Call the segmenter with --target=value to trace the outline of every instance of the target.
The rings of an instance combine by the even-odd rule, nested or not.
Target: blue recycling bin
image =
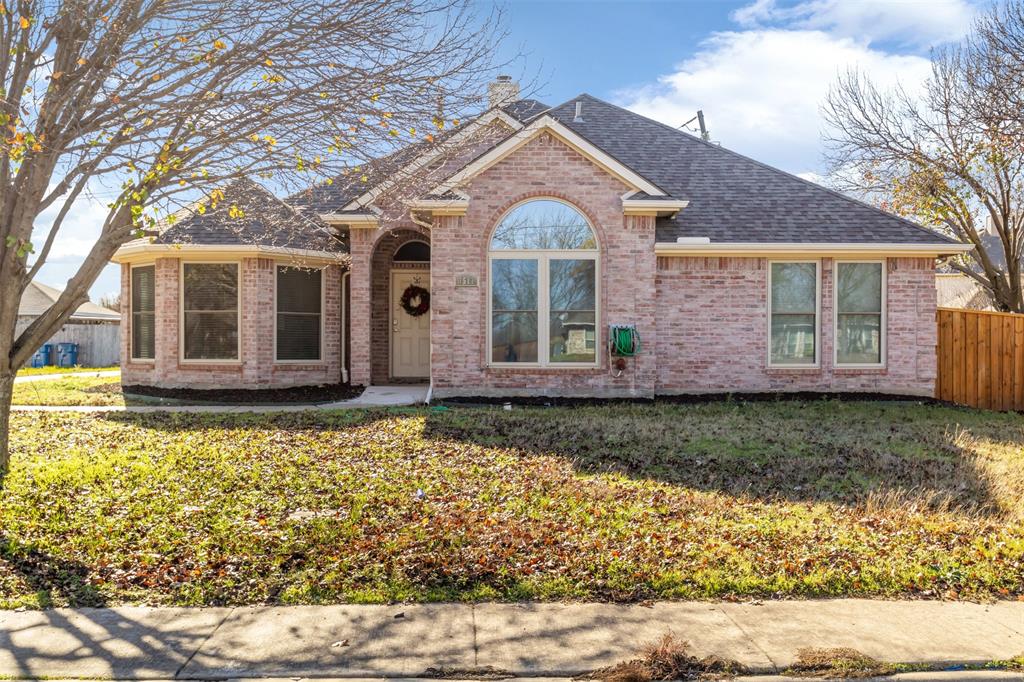
[[[75,367],[78,363],[78,344],[74,343],[57,343],[57,365],[60,367]]]
[[[30,363],[31,367],[36,368],[47,366],[52,364],[53,344],[48,343],[41,346],[32,357]]]

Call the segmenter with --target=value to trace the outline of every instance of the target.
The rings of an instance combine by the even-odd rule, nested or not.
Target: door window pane
[[[836,344],[838,364],[882,364],[882,296],[883,276],[882,263],[840,263],[836,266],[836,303],[837,325]]]
[[[276,343],[278,360],[320,360],[321,323],[321,294],[322,274],[320,270],[278,266],[277,271],[277,330]]]
[[[233,263],[186,263],[183,267],[183,291],[184,359],[208,359],[233,360],[238,358],[238,265]]]
[[[594,362],[596,358],[596,311],[595,307],[596,291],[596,262],[591,259],[551,259],[549,263],[550,322],[549,335],[549,361],[553,363],[560,362]]]
[[[771,325],[770,356],[771,364],[814,364],[816,360],[817,263],[772,263],[770,272],[771,284]]]
[[[155,359],[155,267],[150,265],[145,267],[132,267],[131,272],[131,343],[132,357],[136,359]]]
[[[538,261],[534,259],[494,259],[491,266],[492,314],[492,338],[491,361],[512,363],[521,362],[536,362],[538,357]]]

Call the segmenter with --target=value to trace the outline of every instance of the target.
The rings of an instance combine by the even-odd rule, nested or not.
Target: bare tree
[[[932,71],[919,94],[899,87],[883,92],[864,75],[854,70],[837,79],[822,109],[832,129],[827,138],[832,176],[839,189],[862,194],[877,201],[883,208],[913,219],[975,247],[971,253],[951,260],[948,265],[980,284],[1000,311],[1024,312],[1021,278],[1021,258],[1024,245],[1024,133],[1019,110],[1007,105],[1016,96],[1019,103],[1021,76],[1024,71],[1024,5],[1019,1],[995,8],[978,20],[971,35],[959,45],[932,52]],[[1016,17],[1016,22],[1006,22],[1006,16]]]
[[[99,306],[115,311],[120,311],[121,307],[121,297],[120,293],[102,295],[99,301]]]
[[[469,0],[28,0],[0,4],[0,124],[5,132],[0,138],[0,483],[8,468],[8,423],[14,373],[87,297],[87,291],[117,249],[187,203],[200,212],[224,200],[223,187],[242,177],[260,178],[283,193],[339,181],[367,183],[371,160],[412,142],[428,147],[459,122],[458,115],[480,105],[486,82],[495,72],[494,49],[502,37],[500,13],[477,17]],[[19,335],[14,331],[20,294],[44,263],[75,200],[90,193],[109,195],[109,208],[99,236],[56,303]],[[43,210],[56,209],[56,219],[42,243],[32,244],[33,227]]]

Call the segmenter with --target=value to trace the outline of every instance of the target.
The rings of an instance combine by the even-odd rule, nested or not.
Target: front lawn
[[[12,402],[16,405],[94,406],[125,405],[119,376],[74,376],[62,378],[20,382],[14,385]]]
[[[0,501],[0,606],[139,603],[187,605],[455,599],[614,599],[872,595],[956,598],[1020,598],[1024,591],[1024,420],[1019,416],[904,403],[771,402],[552,408],[350,411],[261,415],[15,414],[12,420],[13,470]]]
[[[67,367],[60,367],[52,365],[41,367],[25,367],[17,371],[17,376],[32,376],[54,374],[83,373],[88,373],[112,371],[121,369],[117,366],[101,367],[83,367],[79,366]]]

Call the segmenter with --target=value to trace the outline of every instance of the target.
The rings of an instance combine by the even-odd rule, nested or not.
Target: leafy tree
[[[476,17],[471,0],[38,0],[6,0],[0,6],[0,127],[0,405],[0,482],[8,467],[8,423],[14,373],[87,297],[87,291],[120,244],[144,234],[177,206],[190,202],[200,212],[224,199],[223,188],[240,177],[262,178],[281,192],[341,180],[365,183],[369,160],[412,142],[432,146],[460,112],[477,106],[496,67],[492,57],[502,35],[500,13]],[[15,328],[20,295],[45,261],[75,200],[91,192],[112,197],[100,234],[56,303],[19,335]],[[42,243],[32,243],[33,227],[43,210],[56,209],[56,219]]]
[[[970,35],[961,44],[933,51],[931,74],[919,92],[900,87],[883,92],[863,74],[852,71],[837,79],[822,109],[832,131],[828,136],[832,176],[840,189],[861,193],[877,201],[883,208],[913,219],[976,247],[971,253],[950,260],[949,266],[976,281],[987,293],[998,310],[1024,313],[1024,296],[1021,279],[1021,259],[1024,242],[1024,131],[1021,94],[1024,90],[1024,2],[1015,0],[992,8],[977,20]]]

